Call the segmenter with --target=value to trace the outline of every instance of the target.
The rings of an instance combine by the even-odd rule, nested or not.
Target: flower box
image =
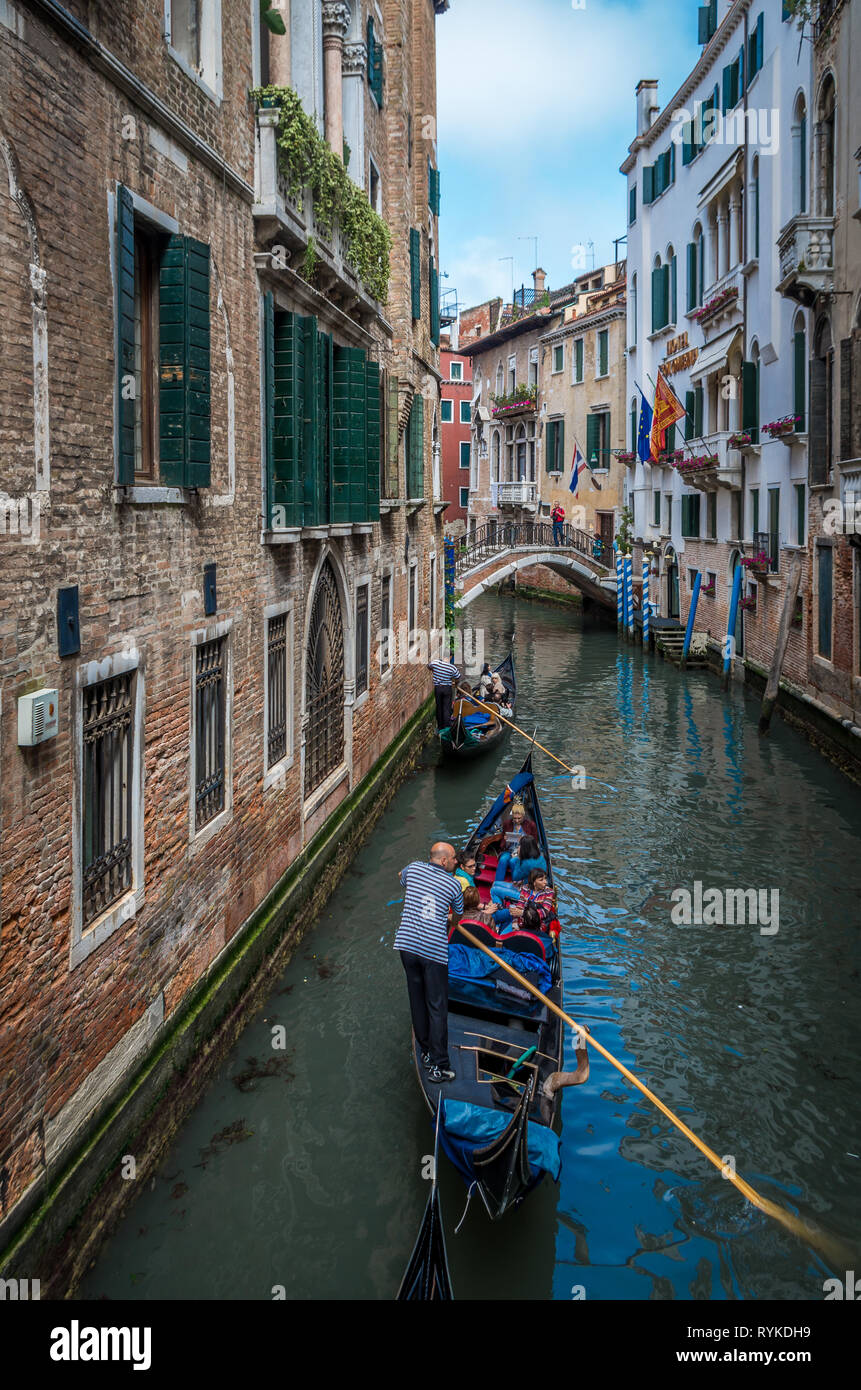
[[[763,432],[769,434],[772,439],[779,439],[790,442],[795,435],[798,426],[801,422],[801,416],[791,415],[763,425]]]
[[[749,598],[741,598],[739,607],[746,612],[756,612],[756,600],[753,598],[747,597]]]
[[[770,558],[768,554],[764,552],[759,552],[752,556],[746,556],[741,559],[741,563],[742,567],[755,575],[765,575],[768,571],[770,563]]]
[[[715,296],[704,305],[693,311],[691,317],[700,323],[730,304],[738,298],[738,289],[734,287],[728,287]]]
[[[620,452],[617,456],[620,463],[627,466],[634,465],[637,459],[637,454],[632,452]]]
[[[735,449],[741,449],[751,446],[752,442],[751,435],[747,432],[739,432],[730,435],[727,441],[728,447]]]
[[[707,586],[703,585],[700,590],[700,595],[714,597],[716,593],[716,587],[714,583]]]

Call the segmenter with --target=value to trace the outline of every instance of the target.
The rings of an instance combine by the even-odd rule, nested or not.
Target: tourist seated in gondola
[[[477,863],[475,854],[467,851],[459,851],[457,858],[458,867],[455,872],[455,876],[460,882],[465,890],[468,887],[475,888],[475,875],[477,871]]]
[[[511,854],[517,847],[522,837],[527,834],[537,840],[537,827],[534,821],[527,817],[525,807],[522,801],[516,799],[512,804],[509,815],[502,823],[501,828],[485,838],[480,847],[482,853],[495,844],[501,844],[502,850]]]
[[[528,879],[532,869],[540,869],[547,873],[547,863],[536,838],[525,833],[519,840],[517,847],[500,855],[495,876],[494,887],[505,886],[505,880],[510,875],[511,884],[516,885]]]
[[[493,681],[493,675],[489,663],[485,662],[480,677],[476,692],[482,701],[487,701],[491,693]]]
[[[532,904],[539,913],[542,931],[549,931],[549,927],[556,914],[556,894],[549,886],[545,869],[534,868],[530,873],[526,882],[521,882],[519,888],[513,884],[494,883],[491,888],[491,908],[496,926],[508,925],[508,911],[518,917],[528,904]]]

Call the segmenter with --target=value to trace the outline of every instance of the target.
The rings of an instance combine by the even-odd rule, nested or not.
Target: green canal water
[[[540,753],[535,761],[562,908],[566,1006],[758,1190],[842,1238],[861,1261],[861,1134],[858,1129],[861,804],[858,792],[777,718],[769,740],[757,738],[757,703],[741,689],[724,698],[714,677],[650,661],[568,612],[489,595],[467,610],[490,656],[502,656],[514,636],[522,722],[587,777],[582,790]],[[420,1165],[433,1140],[412,1069],[405,978],[391,944],[398,919],[398,870],[440,837],[461,844],[525,754],[514,738],[488,757],[457,769],[437,766],[435,750],[399,792],[274,991],[186,1122],[158,1176],[144,1188],[83,1283],[82,1297],[122,1299],[270,1299],[279,1285],[289,1298],[391,1299],[396,1292],[427,1198]],[[567,1299],[581,1286],[587,1299],[821,1299],[829,1268],[806,1247],[752,1207],[611,1065],[593,1052],[589,1083],[562,1093],[562,1180],[544,1183],[517,1212],[492,1225],[475,1198],[458,1235],[466,1189],[443,1158],[441,1192],[456,1297]],[[695,885],[779,891],[779,930],[767,936],[754,926],[674,925],[671,893]],[[287,1053],[271,1051],[272,1027],[286,1028]]]

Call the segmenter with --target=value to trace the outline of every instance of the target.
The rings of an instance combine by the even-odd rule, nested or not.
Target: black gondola
[[[444,753],[448,756],[461,759],[476,757],[499,745],[507,730],[507,726],[499,716],[466,697],[456,697],[453,703],[450,727],[439,731],[440,742]],[[507,694],[507,704],[512,720],[516,711],[517,686],[513,656],[509,654],[496,669],[505,686]],[[472,693],[479,693],[477,685]]]
[[[563,1039],[561,1019],[455,931],[450,945],[449,982],[449,1053],[456,1080],[447,1084],[432,1084],[414,1045],[415,1066],[430,1111],[437,1116],[442,1101],[439,1142],[469,1186],[476,1185],[491,1219],[498,1219],[549,1174],[557,1180],[561,1167],[560,1140],[554,1129],[560,1087],[575,1079],[561,1074]],[[500,937],[489,926],[469,924],[468,930],[513,964],[554,1003],[562,1007],[562,983],[558,949],[551,938],[519,931]],[[470,840],[467,850],[477,852],[484,841],[499,831],[515,798],[523,802],[527,817],[533,821],[552,886],[552,867],[529,755],[519,774],[508,784]],[[488,853],[476,882],[482,897],[487,898],[498,858]]]
[[[432,1185],[419,1234],[397,1296],[397,1301],[450,1301],[454,1298],[449,1272],[438,1189],[439,1116],[438,1114],[435,1137]]]

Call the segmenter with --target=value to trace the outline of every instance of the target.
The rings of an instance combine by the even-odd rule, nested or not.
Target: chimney
[[[535,299],[540,299],[545,292],[546,271],[540,268],[537,268],[532,272],[534,285],[534,295]]]
[[[657,115],[659,110],[657,95],[658,80],[642,80],[636,89],[637,101],[637,137],[647,134]]]

